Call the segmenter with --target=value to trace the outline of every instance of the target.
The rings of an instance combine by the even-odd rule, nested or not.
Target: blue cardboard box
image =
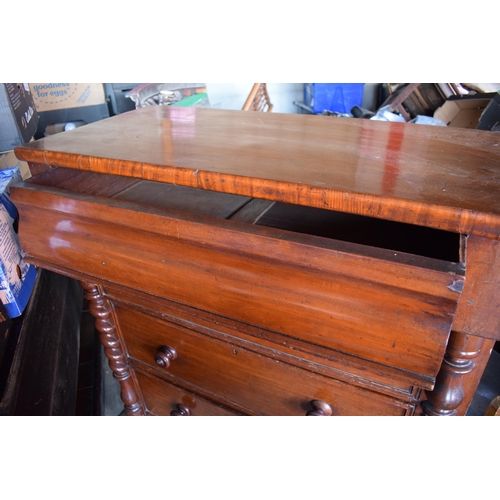
[[[14,318],[20,316],[26,307],[32,292],[37,274],[36,268],[24,260],[24,254],[21,249],[17,232],[17,221],[18,213],[10,198],[8,189],[10,185],[21,180],[21,173],[17,167],[0,170],[0,299],[10,317]]]

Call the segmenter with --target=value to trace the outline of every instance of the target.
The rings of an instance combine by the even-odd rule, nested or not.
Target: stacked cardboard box
[[[434,117],[444,121],[447,125],[452,127],[469,128],[481,130],[485,130],[500,131],[500,93],[496,92],[494,93],[487,93],[453,97],[448,100],[434,113]]]
[[[52,135],[53,131],[49,130],[55,124],[79,123],[84,124],[95,122],[109,117],[110,113],[102,83],[29,83],[39,117],[39,122],[35,136],[35,140],[48,135]]]
[[[0,152],[9,151],[22,144],[30,141],[36,131],[39,119],[35,103],[28,84],[22,83],[6,83],[0,85]]]

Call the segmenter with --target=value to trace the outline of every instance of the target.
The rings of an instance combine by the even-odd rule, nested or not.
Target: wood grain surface
[[[495,238],[500,236],[500,205],[497,200],[500,187],[500,140],[497,134],[486,131],[306,115],[243,112],[212,109],[157,107],[139,109],[16,148],[16,154],[19,159],[37,163],[152,180],[234,194],[355,213],[469,234],[473,233]]]
[[[434,377],[439,370],[463,278],[452,271],[454,264],[413,256],[408,261],[390,251],[362,246],[364,254],[356,252],[360,246],[308,235],[296,235],[290,232],[178,212],[140,210],[124,201],[84,197],[67,193],[63,196],[35,186],[31,189],[14,188],[13,195],[21,214],[21,242],[30,256],[115,283],[296,338],[418,373]]]
[[[177,409],[178,405],[182,405],[188,409],[191,416],[227,416],[238,415],[238,413],[229,410],[220,405],[202,398],[192,392],[185,390],[158,378],[147,374],[137,369],[135,372],[145,399],[147,411],[154,415],[161,416],[168,416]]]
[[[157,371],[168,376],[170,381],[183,380],[215,395],[227,404],[236,403],[257,414],[270,415],[304,415],[311,409],[310,402],[317,399],[323,400],[332,406],[335,415],[403,415],[410,410],[408,405],[390,398],[303,370],[258,354],[227,342],[220,342],[194,332],[118,306],[116,310],[122,333],[127,343],[130,355],[143,363],[155,366],[154,355],[159,345],[166,344],[177,350],[177,357],[167,369]],[[369,406],[365,401],[370,400]]]
[[[11,188],[11,196],[20,213],[20,239],[29,261],[83,280],[95,293],[96,318],[112,315],[116,322],[100,329],[124,341],[121,356],[131,386],[145,385],[149,413],[196,414],[193,402],[204,412],[292,415],[315,413],[341,415],[413,414],[418,399],[425,399],[424,412],[437,415],[464,414],[494,341],[499,338],[500,180],[500,142],[498,134],[484,131],[304,115],[290,115],[157,106],[137,110],[16,148],[16,157],[37,166],[38,176]],[[168,400],[161,401],[161,380],[171,383]],[[161,370],[154,359],[172,352]],[[143,372],[144,384],[136,384],[134,368]],[[121,301],[106,297],[105,284]]]

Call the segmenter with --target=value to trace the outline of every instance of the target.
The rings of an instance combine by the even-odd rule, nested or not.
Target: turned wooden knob
[[[181,404],[178,404],[177,406],[177,410],[172,410],[170,414],[172,416],[190,416],[191,414],[189,408]]]
[[[329,404],[320,400],[314,400],[310,402],[310,403],[313,408],[313,411],[311,411],[307,412],[306,416],[331,416],[332,414],[332,409]]]
[[[177,355],[176,351],[172,347],[165,345],[161,345],[158,349],[154,356],[156,364],[162,368],[168,368],[170,365],[170,361],[176,359]]]

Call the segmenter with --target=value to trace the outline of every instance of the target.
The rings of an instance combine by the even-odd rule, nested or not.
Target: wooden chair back
[[[273,105],[270,100],[265,83],[255,83],[242,109],[242,110],[246,111],[250,110],[255,111],[270,112],[272,111]]]

